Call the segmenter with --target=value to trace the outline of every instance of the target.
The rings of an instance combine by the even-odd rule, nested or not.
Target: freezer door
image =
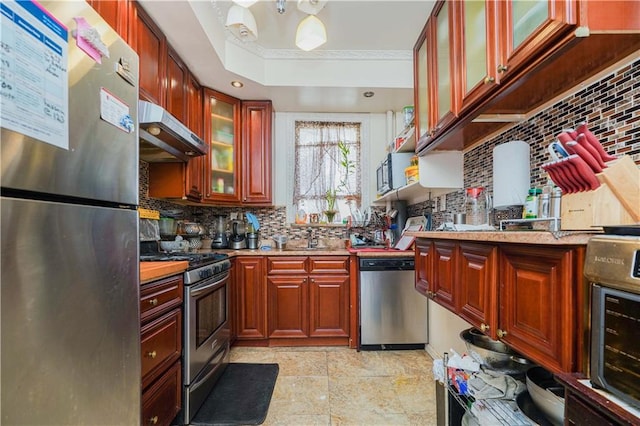
[[[136,211],[62,204],[2,197],[0,201],[2,241],[1,298],[1,424],[60,425],[134,425],[140,422],[140,383],[141,367],[139,331],[139,273]]]
[[[68,123],[68,147],[61,147],[23,134],[7,128],[9,121],[2,121],[0,158],[2,187],[132,205],[138,205],[138,121],[137,116],[138,94],[138,55],[101,18],[85,1],[41,1],[41,5],[68,28],[67,44],[60,40],[57,44],[68,47],[68,113],[65,118]],[[4,51],[1,56],[3,64],[7,61],[13,71],[8,77],[3,74],[3,79],[11,78],[11,83],[17,91],[13,100],[3,95],[2,108],[15,119],[29,128],[41,129],[52,123],[43,112],[48,109],[46,95],[54,90],[59,96],[63,89],[52,83],[43,67],[33,66],[29,61],[35,61],[37,49],[46,49],[12,26],[4,12],[2,18],[3,45],[11,45],[10,51]],[[101,57],[101,64],[78,47],[73,35],[77,25],[73,17],[84,17],[90,27],[96,30],[108,50],[109,57]],[[122,116],[127,109],[133,124],[133,131],[127,132],[107,121]],[[29,10],[8,1],[5,6],[22,16],[29,17]],[[28,80],[39,81],[40,85],[24,84]],[[132,82],[127,81],[123,74],[133,78]]]

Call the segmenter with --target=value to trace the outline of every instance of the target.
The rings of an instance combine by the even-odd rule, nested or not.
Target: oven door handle
[[[228,279],[231,274],[227,273],[221,278],[209,284],[205,283],[191,287],[189,291],[189,296],[197,296],[210,289],[217,286],[221,286]]]

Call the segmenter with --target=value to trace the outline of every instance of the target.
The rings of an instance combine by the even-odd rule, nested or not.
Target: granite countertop
[[[269,250],[256,250],[242,249],[238,250],[224,249],[201,249],[197,252],[207,253],[205,252],[215,252],[228,254],[230,257],[251,256],[348,256],[355,253],[358,257],[401,257],[414,256],[414,250],[409,250],[404,251],[391,249],[385,250],[378,249],[374,251],[370,251],[366,249],[362,250],[356,250],[350,251],[346,249],[329,249],[325,250],[321,249],[304,249],[306,248],[278,250],[273,248]]]
[[[567,231],[552,232],[546,231],[420,231],[416,232],[407,232],[404,234],[421,238],[461,240],[483,242],[508,243],[534,244],[543,245],[586,245],[589,239],[598,233],[585,232]]]

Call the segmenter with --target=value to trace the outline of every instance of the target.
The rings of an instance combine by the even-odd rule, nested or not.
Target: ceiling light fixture
[[[285,0],[276,0],[276,7],[279,14],[284,14],[285,12]]]
[[[234,4],[229,10],[227,17],[226,24],[227,29],[229,29],[235,37],[243,41],[255,41],[258,36],[257,26],[253,15],[249,9]]]
[[[240,6],[247,8],[251,7],[254,4],[258,2],[258,0],[233,0],[233,2]]]
[[[231,86],[233,86],[235,88],[242,88],[244,86],[242,82],[235,80],[230,82]]]
[[[312,50],[324,44],[327,40],[326,30],[323,23],[314,15],[309,15],[301,21],[297,28],[295,44],[302,50],[307,51]]]
[[[297,6],[298,10],[308,14],[315,15],[323,9],[327,2],[327,0],[297,0]]]

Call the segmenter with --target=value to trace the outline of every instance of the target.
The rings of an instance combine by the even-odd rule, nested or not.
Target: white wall
[[[362,207],[366,207],[376,196],[376,185],[375,178],[376,167],[383,158],[387,142],[387,122],[385,114],[349,114],[327,113],[275,113],[274,135],[274,183],[274,206],[288,206],[292,200],[294,176],[295,136],[295,120],[302,120],[361,122],[361,151],[363,203]],[[288,209],[288,220],[293,221],[293,212]]]
[[[464,342],[459,336],[461,331],[471,327],[471,325],[459,317],[429,299],[428,307],[429,311],[428,316],[429,342],[426,349],[433,358],[442,358],[444,352],[450,352],[451,348],[461,355],[467,352]]]

